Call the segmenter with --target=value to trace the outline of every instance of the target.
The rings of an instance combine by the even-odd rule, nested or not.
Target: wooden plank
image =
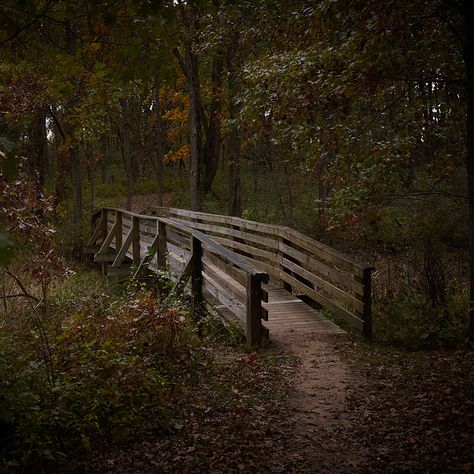
[[[261,296],[261,282],[254,275],[249,275],[247,285],[246,324],[246,342],[249,347],[255,347],[261,343],[262,332],[261,321],[262,317]]]
[[[111,229],[104,240],[101,246],[96,255],[96,256],[105,254],[106,253],[113,239],[116,235],[118,229],[118,225],[117,221],[115,221]]]
[[[246,286],[246,279],[247,281],[246,273],[242,270],[234,266],[230,263],[223,260],[218,256],[210,252],[203,248],[203,261],[214,266],[215,266],[227,274],[243,286]]]
[[[129,248],[132,243],[133,239],[133,230],[131,229],[128,233],[125,240],[123,244],[118,251],[117,255],[112,265],[114,267],[118,267],[122,262],[126,255]]]
[[[261,232],[276,235],[278,234],[279,226],[263,223],[248,220],[231,216],[227,216],[191,211],[173,208],[169,208],[168,211],[170,216],[182,217],[186,217],[190,219],[195,218],[208,222],[222,223],[231,226],[237,226],[249,230]]]
[[[292,229],[287,227],[280,227],[280,236],[290,241],[293,245],[297,245],[306,250],[311,252],[329,262],[337,265],[356,274],[361,278],[363,275],[363,270],[367,267],[346,255],[334,249]]]
[[[371,275],[372,271],[371,267],[364,270],[363,283],[364,281],[364,299],[363,322],[364,320],[363,330],[364,336],[371,339],[372,335],[372,325],[371,302],[372,297],[371,292]]]
[[[236,241],[221,237],[217,237],[213,236],[213,239],[225,247],[240,250],[255,256],[261,257],[266,259],[271,262],[276,264],[278,260],[278,256],[275,252],[271,252],[261,249]]]
[[[159,237],[157,235],[151,244],[147,249],[134,275],[134,278],[138,278],[144,271],[149,265],[149,264],[158,250]]]
[[[334,298],[338,298],[342,302],[351,306],[354,310],[358,311],[362,314],[364,306],[362,302],[354,297],[328,282],[306,270],[298,265],[284,258],[282,262],[284,267],[289,269],[300,276],[317,286],[330,296]]]
[[[243,231],[225,227],[202,223],[192,222],[187,222],[188,226],[194,229],[230,236],[236,237],[262,245],[271,248],[276,249],[278,248],[278,244],[277,240],[269,238]]]
[[[243,255],[239,256],[250,264],[255,266],[255,267],[259,268],[265,272],[273,278],[279,279],[280,271],[279,269],[269,264],[254,259]]]
[[[202,270],[202,244],[200,240],[194,236],[191,237],[192,256],[190,260],[192,262],[191,275],[191,309],[194,319],[197,319],[200,315],[200,307],[203,301],[202,286],[202,281],[203,277]]]
[[[140,259],[141,255],[140,250],[140,221],[138,217],[133,217],[132,234],[133,261],[133,265],[138,266],[140,263]]]
[[[245,321],[246,316],[246,312],[245,305],[241,305],[237,302],[228,298],[227,297],[223,288],[218,285],[219,284],[208,279],[206,275],[203,275],[203,288],[207,291],[212,295],[230,311],[237,317],[242,321]]]
[[[296,279],[281,271],[281,278],[288,281],[293,287],[304,294],[305,294],[331,311],[336,315],[347,322],[359,332],[363,332],[363,320],[338,305],[323,295],[305,285]]]
[[[363,285],[359,281],[355,280],[353,276],[345,274],[341,271],[322,262],[317,260],[310,256],[285,244],[281,243],[280,246],[280,251],[294,258],[300,262],[300,264],[317,273],[324,277],[327,277],[336,282],[347,287],[353,291],[358,295],[362,297],[363,291]]]
[[[157,260],[157,264],[159,268],[166,268],[166,247],[167,233],[166,224],[160,221],[158,224],[158,247],[157,254],[158,252]]]
[[[218,282],[227,292],[229,296],[236,299],[244,305],[246,301],[246,289],[236,281],[229,278],[226,274],[221,271],[216,267],[214,268],[203,261],[202,264],[204,274],[205,274],[211,278],[214,281]]]

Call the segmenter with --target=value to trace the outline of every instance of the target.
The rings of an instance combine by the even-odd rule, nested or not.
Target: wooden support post
[[[199,317],[203,299],[202,290],[202,248],[201,241],[192,235],[191,240],[192,260],[191,283],[191,307],[193,317],[196,321]]]
[[[371,302],[372,297],[371,290],[371,280],[372,268],[365,268],[363,271],[363,299],[364,303],[363,316],[363,333],[366,338],[371,339],[372,335],[372,325]]]
[[[133,265],[137,267],[139,265],[141,260],[140,255],[140,224],[139,217],[134,216],[132,219],[132,234],[133,256]]]
[[[122,213],[121,212],[117,210],[116,213],[116,238],[115,247],[117,251],[121,248],[122,244],[123,234]]]
[[[167,250],[166,241],[167,240],[166,233],[166,225],[164,222],[158,221],[158,241],[157,262],[158,268],[162,269],[166,267],[166,254]]]
[[[262,295],[260,278],[253,275],[248,275],[247,284],[247,296],[246,319],[246,341],[248,347],[254,347],[260,344],[262,335],[262,329],[261,320],[262,312],[261,299]]]
[[[106,239],[108,232],[108,210],[104,208],[102,211],[101,228],[101,234],[102,242]]]

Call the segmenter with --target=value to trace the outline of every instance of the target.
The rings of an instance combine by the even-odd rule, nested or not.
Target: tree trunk
[[[83,208],[82,181],[78,148],[76,144],[73,144],[69,150],[69,154],[71,174],[72,185],[73,203],[73,213],[74,221],[79,224],[82,222]]]
[[[209,113],[209,121],[206,134],[206,139],[203,156],[203,168],[202,191],[203,195],[208,194],[211,190],[213,181],[217,171],[218,167],[221,148],[221,107],[222,79],[223,61],[219,54],[213,58],[212,69],[212,96]]]
[[[235,69],[236,52],[238,41],[238,33],[235,33],[231,41],[228,46],[227,65],[228,73],[228,89],[229,117],[232,124],[227,134],[229,167],[229,215],[241,217],[241,192],[240,169],[241,141],[239,128],[235,121],[238,117],[240,111],[240,107],[236,100],[240,90],[240,82]]]
[[[470,0],[464,0],[465,47],[464,48],[464,54],[466,77],[467,111],[466,126],[466,162],[468,181],[469,213],[470,262],[470,294],[469,317],[469,338],[474,341],[474,3]]]
[[[72,183],[73,203],[73,216],[75,223],[82,227],[83,202],[82,183],[81,171],[79,155],[73,128],[70,124],[66,123],[64,125],[65,137],[70,140],[69,152],[71,179]],[[76,36],[74,26],[70,20],[66,20],[65,25],[65,45],[67,53],[71,55],[74,55],[76,51]],[[73,12],[68,11],[68,16],[73,14]]]
[[[121,99],[120,101],[122,109],[122,117],[123,119],[122,130],[120,134],[120,140],[121,152],[126,178],[126,193],[127,205],[126,203],[127,210],[131,210],[132,203],[133,183],[133,173],[131,155],[131,128],[129,108],[128,99]]]
[[[43,187],[45,182],[48,171],[48,152],[47,147],[46,124],[46,117],[44,112],[38,112],[34,118],[30,133],[31,145],[30,150],[30,166],[31,170],[37,172],[40,186]]]
[[[152,152],[154,158],[153,165],[155,170],[157,185],[157,190],[156,203],[158,207],[163,206],[163,195],[164,173],[164,131],[163,122],[161,118],[160,95],[160,88],[158,84],[155,88],[155,96],[156,116],[157,116],[154,133],[155,148]]]
[[[201,152],[202,134],[201,136],[202,123],[200,110],[198,68],[197,59],[192,51],[191,36],[189,36],[185,44],[187,77],[188,81],[188,91],[190,102],[190,161],[190,206],[192,211],[199,211],[201,203],[201,171],[202,163]]]

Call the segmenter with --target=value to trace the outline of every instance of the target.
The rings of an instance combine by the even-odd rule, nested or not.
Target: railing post
[[[191,238],[192,261],[191,284],[191,294],[192,298],[191,303],[192,314],[194,319],[198,319],[203,299],[202,290],[202,245],[200,240],[193,235]]]
[[[134,216],[132,219],[132,235],[133,257],[133,265],[137,267],[140,263],[140,224],[139,217]]]
[[[158,268],[162,269],[166,267],[166,249],[167,251],[166,242],[167,239],[166,234],[166,225],[164,222],[158,221],[158,243],[157,258],[157,262]]]
[[[262,335],[261,315],[262,313],[261,298],[262,296],[260,279],[254,275],[248,275],[247,284],[247,296],[246,319],[246,342],[248,347],[254,347],[260,344]]]
[[[104,209],[103,207],[102,212],[101,229],[102,242],[103,244],[106,239],[108,234],[108,211],[105,207]],[[107,262],[102,262],[101,265],[101,269],[103,274],[107,275],[108,273],[108,266]]]
[[[117,230],[116,233],[115,246],[117,253],[121,246],[122,246],[123,234],[122,214],[121,212],[117,210],[116,213]]]
[[[105,207],[102,211],[101,231],[102,242],[104,242],[107,236],[108,232],[108,211]]]
[[[363,318],[363,333],[366,338],[371,339],[372,335],[372,325],[371,302],[372,297],[371,290],[371,275],[373,269],[369,267],[370,268],[364,268],[363,273],[363,299],[364,303]]]

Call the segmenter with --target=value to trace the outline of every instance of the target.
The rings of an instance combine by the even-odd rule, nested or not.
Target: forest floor
[[[120,447],[99,455],[85,467],[87,472],[133,473],[162,472],[204,473],[237,472],[327,473],[474,472],[474,351],[453,351],[409,352],[364,342],[346,334],[328,335],[291,330],[273,336],[267,346],[254,355],[229,348],[215,349],[215,357],[223,366],[235,364],[254,364],[253,376],[244,382],[222,378],[222,385],[214,387],[225,401],[217,408],[209,402],[210,392],[199,390],[194,394],[195,407],[188,410],[189,416],[169,435],[138,442],[127,449]],[[149,196],[134,196],[133,208],[140,211],[152,205]]]
[[[223,406],[219,409],[194,410],[172,436],[138,443],[129,449],[119,448],[98,457],[86,467],[88,472],[132,473],[139,472],[254,472],[333,473],[366,472],[370,473],[427,472],[474,472],[474,352],[457,352],[405,353],[370,345],[345,335],[327,335],[292,331],[275,336],[259,355],[242,353],[228,348],[217,351],[216,355],[224,364],[237,362],[255,364],[254,378],[244,388],[241,381],[233,381],[230,392],[241,400],[248,398],[248,394],[262,389],[268,394],[252,403]],[[196,392],[196,406],[208,403],[209,394]],[[271,366],[257,361],[261,357],[275,361]]]

